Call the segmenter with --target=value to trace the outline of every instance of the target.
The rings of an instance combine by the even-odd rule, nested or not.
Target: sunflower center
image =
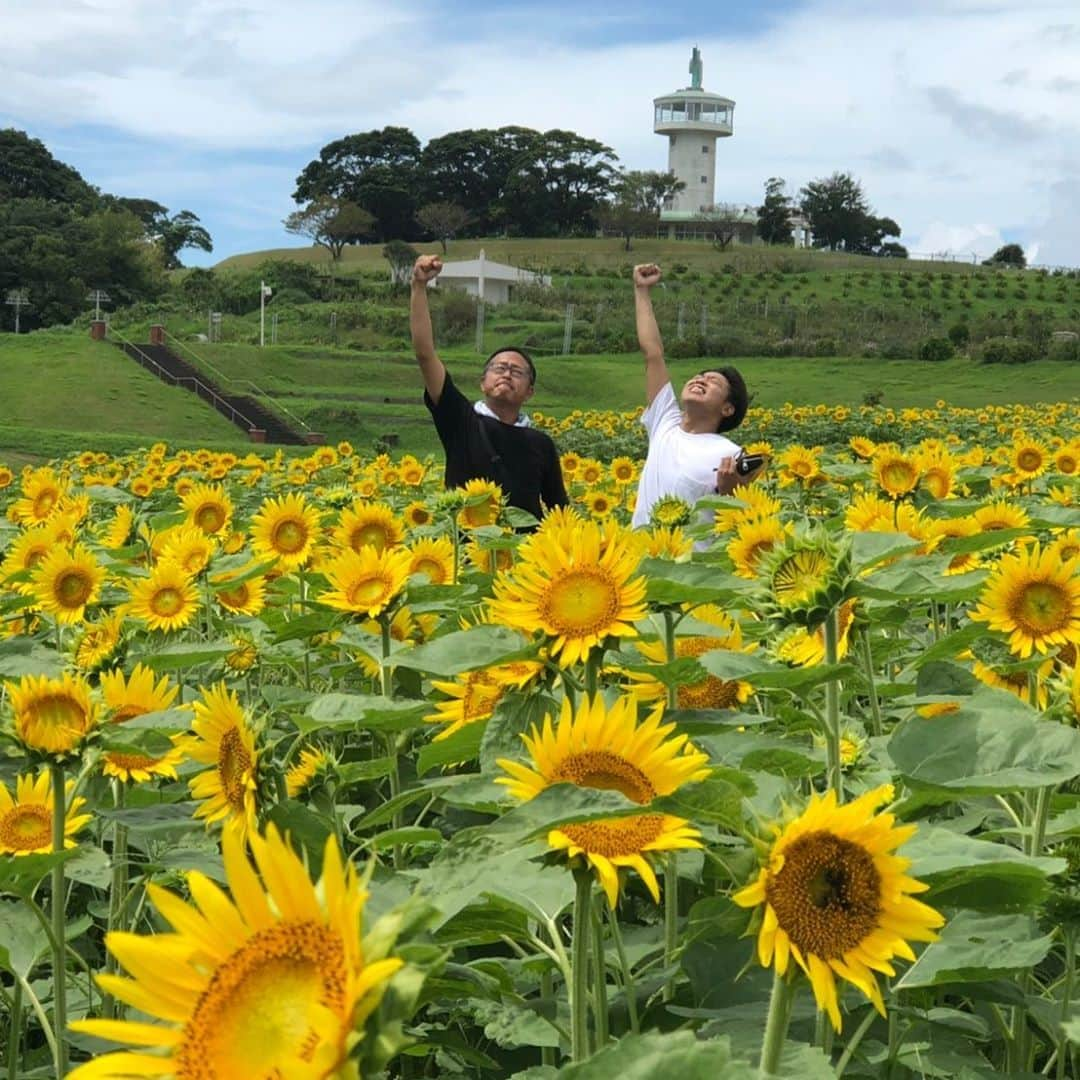
[[[46,694],[28,703],[26,710],[31,721],[46,728],[80,732],[86,727],[87,716],[85,711],[78,701],[65,694]]]
[[[226,607],[237,608],[243,608],[248,602],[250,594],[248,585],[243,583],[233,588],[218,592],[219,599]]]
[[[916,480],[916,473],[910,464],[903,462],[894,462],[884,468],[882,474],[882,484],[887,490],[896,491],[905,491],[913,487]]]
[[[60,605],[66,608],[75,609],[83,606],[87,601],[92,591],[92,583],[88,577],[79,570],[71,570],[61,574],[56,581],[54,590],[56,598]]]
[[[357,527],[352,533],[350,539],[351,547],[358,552],[364,546],[373,547],[376,551],[381,553],[388,545],[388,536],[384,527],[378,523],[372,522]]]
[[[121,723],[147,713],[147,709],[141,705],[129,702],[121,705],[114,711],[112,719],[114,723]]]
[[[374,576],[358,581],[348,590],[348,600],[351,605],[362,608],[370,606],[382,600],[389,594],[391,586],[387,580],[378,576]]]
[[[773,574],[773,587],[778,600],[783,603],[793,605],[798,604],[812,597],[816,590],[823,586],[830,568],[828,559],[821,553],[810,551],[801,551],[794,554],[782,562]]]
[[[647,804],[655,797],[656,792],[647,775],[635,765],[619,755],[607,750],[586,750],[569,756],[558,765],[551,777],[551,783],[569,782],[581,787],[605,790],[617,790],[636,803]]]
[[[212,534],[217,532],[225,525],[225,515],[223,509],[215,504],[204,504],[198,508],[193,517],[194,522],[205,534]]]
[[[582,636],[603,631],[614,621],[619,609],[619,591],[609,576],[597,567],[571,571],[552,583],[540,606],[540,615],[561,634],[572,636]]]
[[[151,768],[159,763],[162,759],[138,754],[128,754],[116,752],[109,752],[106,756],[108,762],[118,768],[129,771],[147,769]]]
[[[58,493],[56,490],[45,490],[38,494],[33,503],[34,516],[39,519],[47,517],[52,510],[56,502]]]
[[[338,1047],[333,1066],[344,1051],[347,973],[344,944],[339,934],[314,922],[283,922],[253,934],[244,945],[218,967],[185,1026],[181,1043],[175,1052],[176,1080],[213,1080],[220,1077],[270,1078],[294,1074],[283,1063],[311,1062],[317,1049],[331,1035]],[[324,1034],[327,1010],[338,1023]]]
[[[1010,614],[1015,621],[1026,629],[1038,633],[1046,633],[1062,629],[1067,625],[1070,608],[1068,598],[1059,586],[1051,582],[1035,582],[1027,585],[1015,594],[1011,607]]]
[[[637,855],[661,836],[664,830],[664,816],[657,814],[644,814],[561,826],[560,830],[577,846],[586,851],[609,859]]]
[[[1016,459],[1016,463],[1019,468],[1024,471],[1035,471],[1039,469],[1043,462],[1042,454],[1038,450],[1031,448],[1025,448],[1019,452]]]
[[[45,806],[30,804],[17,804],[0,818],[0,849],[16,852],[33,852],[42,848],[51,849],[52,814]]]
[[[170,617],[175,615],[183,608],[183,596],[179,590],[171,586],[159,589],[154,593],[149,606],[157,617]]]
[[[289,555],[298,553],[306,544],[308,537],[307,529],[301,521],[291,519],[280,522],[273,530],[271,543],[274,550]]]
[[[784,851],[784,862],[779,872],[770,875],[766,890],[767,900],[776,913],[779,925],[804,955],[813,954],[825,959],[839,958],[858,945],[876,929],[881,907],[881,878],[871,855],[864,847],[826,831],[809,832],[796,840]]]
[[[234,726],[224,733],[220,741],[218,764],[218,771],[224,796],[234,810],[242,812],[244,807],[244,797],[246,789],[246,780],[252,766],[252,759],[243,744],[239,730]]]
[[[426,574],[432,584],[440,585],[445,583],[447,576],[444,565],[434,558],[420,558],[414,562],[410,571],[415,574]]]

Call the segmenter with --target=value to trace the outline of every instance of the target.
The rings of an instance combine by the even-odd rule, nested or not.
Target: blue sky
[[[736,99],[735,134],[718,148],[717,200],[756,204],[766,177],[783,176],[791,189],[839,169],[858,175],[876,210],[900,221],[912,252],[988,253],[1004,241],[1020,241],[1038,262],[1080,266],[1080,11],[1072,0],[910,0],[902,6],[874,0],[808,0],[737,5],[629,3],[377,3],[372,0],[191,0],[183,7],[145,0],[0,0],[7,27],[18,26],[18,49],[7,49],[0,87],[0,125],[25,129],[102,189],[197,212],[215,240],[214,254],[186,253],[188,263],[207,264],[237,252],[296,245],[281,227],[297,175],[324,143],[348,133],[401,123],[423,140],[453,129],[511,124],[569,128],[610,144],[628,168],[665,168],[665,142],[651,132],[651,98],[686,84],[690,47],[701,46],[707,88]]]

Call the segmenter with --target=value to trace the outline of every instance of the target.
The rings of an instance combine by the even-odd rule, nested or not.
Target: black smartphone
[[[740,454],[736,461],[736,472],[741,476],[746,476],[756,471],[766,461],[766,456],[762,454]]]

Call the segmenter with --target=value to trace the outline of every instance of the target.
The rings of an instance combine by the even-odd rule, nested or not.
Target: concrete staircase
[[[133,360],[171,385],[181,386],[195,393],[257,442],[291,445],[322,441],[320,436],[300,433],[252,396],[232,394],[222,388],[164,344],[136,344],[125,341],[117,341],[118,346]]]

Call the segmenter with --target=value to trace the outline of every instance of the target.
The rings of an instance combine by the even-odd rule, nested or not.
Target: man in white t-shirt
[[[711,494],[729,494],[739,485],[753,479],[762,467],[745,477],[738,474],[735,466],[742,449],[724,434],[740,425],[748,407],[748,393],[741,375],[732,367],[704,370],[687,381],[676,400],[665,361],[662,341],[653,310],[650,291],[661,279],[661,271],[654,263],[635,266],[633,273],[637,335],[645,360],[646,388],[646,409],[641,420],[648,433],[649,449],[641,475],[632,525],[637,528],[648,524],[653,506],[661,498],[674,495],[693,505],[698,499]]]

